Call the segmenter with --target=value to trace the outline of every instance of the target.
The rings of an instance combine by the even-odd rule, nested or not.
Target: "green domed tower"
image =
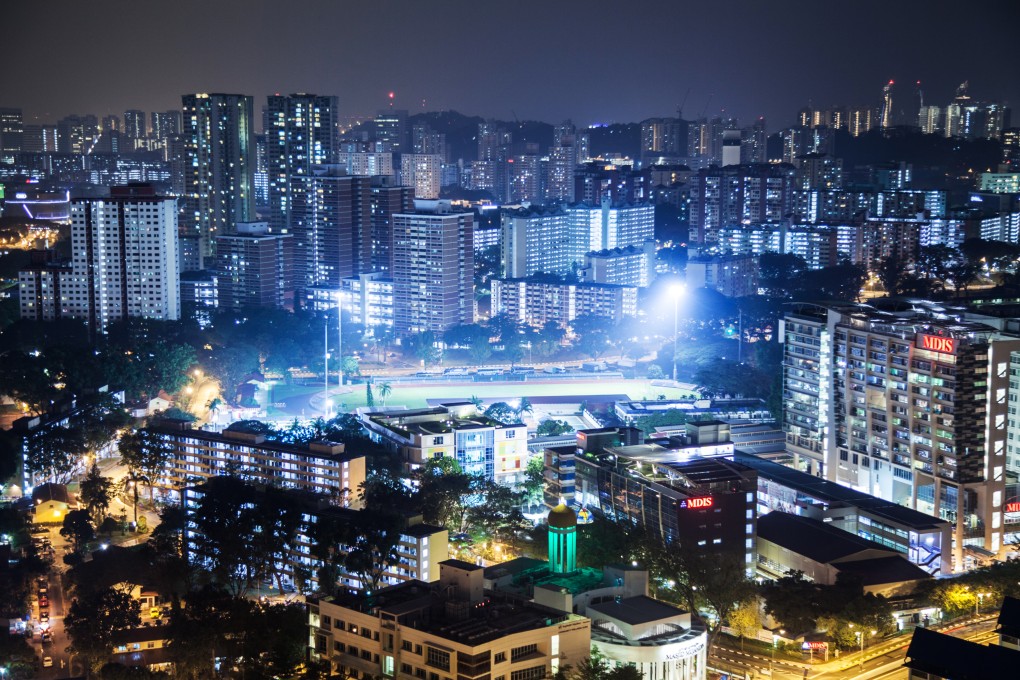
[[[550,569],[554,573],[571,573],[576,571],[576,564],[577,518],[574,512],[562,502],[550,511],[548,517],[548,552]]]

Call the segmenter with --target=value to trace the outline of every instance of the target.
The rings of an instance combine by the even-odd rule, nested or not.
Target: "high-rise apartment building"
[[[743,165],[703,169],[691,178],[690,201],[690,238],[694,243],[715,242],[719,228],[730,225],[782,221],[789,212],[792,202],[792,193],[795,185],[796,169],[789,165]]]
[[[334,96],[320,96],[312,94],[292,94],[288,96],[269,96],[266,111],[266,141],[269,184],[270,226],[277,233],[300,230],[302,220],[308,219],[310,205],[309,192],[313,166],[335,163],[339,145],[338,118],[338,98]]]
[[[663,158],[677,160],[686,156],[688,147],[688,122],[680,118],[652,118],[641,122],[641,163],[657,162]]]
[[[447,203],[441,201],[435,206],[416,205],[418,212],[393,214],[393,269],[391,273],[394,283],[394,331],[399,335],[427,331],[441,333],[454,325],[472,323],[474,318],[474,288],[473,218],[471,213],[453,213]],[[426,207],[431,207],[433,212],[422,212]]]
[[[377,142],[381,143],[382,148],[377,150],[399,153],[408,151],[408,129],[407,124],[408,110],[387,109],[379,112],[374,120],[375,136]]]
[[[138,110],[126,110],[124,113],[124,131],[125,137],[129,140],[128,145],[132,150],[141,148],[142,141],[147,139],[148,135],[148,131],[146,125],[146,115],[144,111]]]
[[[73,199],[71,205],[72,272],[69,283],[67,303],[71,316],[85,319],[93,332],[103,330],[111,323],[129,317],[175,320],[180,317],[177,213],[175,198],[157,195],[151,184],[132,184],[127,186],[113,187],[109,198]]]
[[[177,110],[170,110],[163,112],[151,112],[151,124],[152,136],[161,146],[165,146],[168,139],[181,133],[181,111]]]
[[[341,279],[355,274],[355,239],[360,225],[368,222],[367,178],[351,177],[336,165],[320,165],[312,168],[309,186],[307,213],[293,223],[295,268],[295,283],[298,288],[321,286],[338,287]]]
[[[502,217],[502,236],[500,240],[505,278],[523,278],[539,272],[562,275],[570,273],[574,264],[579,263],[587,249],[587,233],[576,233],[573,227],[575,223],[570,213],[562,208],[537,208],[504,213]]]
[[[268,222],[238,223],[234,234],[216,236],[216,266],[218,301],[220,307],[239,309],[250,307],[286,307],[292,305],[294,291],[293,238],[291,234],[269,233]]]
[[[0,108],[0,152],[9,154],[21,152],[23,148],[23,136],[24,130],[22,109],[18,108],[5,108]]]
[[[198,251],[202,260],[213,257],[215,235],[232,233],[235,223],[255,220],[255,190],[254,181],[255,163],[253,98],[245,95],[200,93],[182,96],[183,114],[183,162],[178,166],[183,175],[179,181],[183,191],[180,203],[180,236],[197,240]]]
[[[401,155],[401,185],[414,187],[415,197],[422,199],[438,199],[440,194],[442,171],[442,156],[435,154],[406,154]]]
[[[370,210],[370,224],[361,226],[355,233],[355,246],[356,266],[358,273],[377,272],[392,272],[394,267],[393,256],[393,215],[400,213],[413,212],[415,195],[413,187],[399,186],[391,176],[377,176],[372,178],[369,192]]]
[[[90,153],[93,145],[99,136],[99,121],[95,115],[70,115],[57,122],[58,140],[58,152],[63,153],[82,155]]]
[[[1004,333],[989,325],[964,320],[960,314],[947,315],[943,309],[919,303],[912,312],[887,313],[867,307],[803,305],[784,316],[779,333],[784,346],[784,423],[788,447],[799,469],[954,523],[953,550],[954,568],[964,567],[969,547],[996,554],[1003,548],[1003,515],[1007,450],[1009,371],[1011,353],[1020,350],[1020,336]]]

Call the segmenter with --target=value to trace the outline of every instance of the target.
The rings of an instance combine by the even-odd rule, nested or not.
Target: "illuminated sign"
[[[951,354],[955,354],[956,350],[956,340],[952,338],[923,334],[918,334],[916,338],[916,346],[921,349],[942,353]]]
[[[1004,508],[1004,512],[1009,513],[1020,513],[1020,501],[1013,501],[1005,504]]]
[[[802,650],[812,650],[827,649],[828,645],[826,641],[806,641],[802,643]]]
[[[692,498],[686,499],[680,502],[680,509],[687,509],[708,508],[713,506],[713,497],[699,497],[697,498]]]

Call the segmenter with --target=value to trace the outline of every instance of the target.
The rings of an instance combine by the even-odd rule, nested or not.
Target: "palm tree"
[[[138,511],[137,513],[139,491],[140,484],[149,484],[149,478],[145,475],[135,470],[129,469],[128,473],[122,481],[126,489],[130,489],[133,497],[133,506],[134,524],[137,528]]]
[[[388,382],[382,382],[379,386],[379,395],[382,400],[382,406],[384,410],[386,406],[386,401],[392,392],[392,385]]]
[[[483,400],[479,397],[475,395],[470,396],[470,401],[477,411],[481,412],[483,409]]]
[[[532,414],[534,410],[530,400],[526,397],[522,397],[519,402],[515,412],[518,418],[523,418],[525,413]]]

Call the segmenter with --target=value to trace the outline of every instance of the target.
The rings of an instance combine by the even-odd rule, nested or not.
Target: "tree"
[[[197,503],[191,515],[191,521],[196,528],[192,543],[198,562],[211,572],[217,583],[237,595],[246,595],[256,582],[256,566],[259,560],[251,546],[256,532],[256,519],[249,498],[252,491],[248,485],[234,477],[223,476],[210,479],[205,486],[205,492]]]
[[[80,483],[79,494],[81,501],[85,504],[87,512],[96,526],[101,524],[113,498],[113,481],[101,474],[98,464],[94,463]]]
[[[541,422],[536,429],[537,436],[557,436],[575,431],[567,422],[550,418]]]
[[[523,418],[525,414],[531,414],[534,412],[534,408],[527,397],[521,397],[518,402],[518,404],[514,410],[519,422],[523,422]]]
[[[798,280],[800,276],[807,268],[807,263],[803,258],[790,254],[763,253],[759,258],[760,281],[768,296],[785,298],[790,297],[792,284]]]
[[[537,503],[541,501],[544,488],[544,461],[542,456],[535,456],[528,460],[527,466],[525,471],[524,488],[527,498],[530,503]]]
[[[374,400],[374,396],[372,388],[371,383],[367,382],[365,383],[366,393],[366,407],[373,410],[375,405]]]
[[[426,366],[430,366],[438,363],[441,355],[435,335],[432,331],[424,331],[410,335],[407,339],[408,350]]]
[[[898,252],[895,252],[880,262],[878,270],[878,277],[888,295],[893,296],[899,295],[901,291],[901,285],[904,279],[906,272],[906,262],[899,256]]]
[[[360,374],[360,366],[359,359],[352,355],[346,355],[341,358],[340,366],[341,374],[341,379],[345,376],[358,375]]]
[[[379,394],[382,400],[382,406],[385,410],[387,400],[392,393],[392,386],[390,382],[382,382],[379,387]]]
[[[505,402],[494,402],[487,407],[484,413],[486,417],[504,424],[516,424],[521,422],[516,410]]]
[[[133,521],[136,527],[138,523],[138,505],[139,489],[142,484],[150,485],[151,489],[150,479],[140,471],[129,468],[127,475],[121,481],[122,487],[131,494],[133,502]]]
[[[762,604],[757,596],[746,599],[738,604],[729,615],[729,626],[734,629],[740,638],[742,651],[745,637],[754,637],[762,627]]]
[[[131,469],[142,472],[148,480],[150,503],[153,499],[153,487],[157,485],[167,467],[175,454],[173,445],[162,435],[154,430],[143,429],[135,432],[126,433],[120,440],[119,447],[123,463]]]
[[[73,510],[66,514],[59,534],[73,543],[75,554],[83,554],[88,543],[95,538],[95,531],[87,510]]]
[[[595,359],[602,355],[608,348],[610,343],[609,332],[613,325],[611,319],[593,314],[587,314],[576,317],[570,324],[574,332],[578,337],[576,344],[581,351]]]
[[[593,646],[590,655],[579,662],[576,669],[569,680],[605,680],[609,669],[609,664],[597,646]]]
[[[26,452],[25,467],[27,472],[40,475],[60,483],[68,483],[79,468],[86,449],[84,438],[81,431],[59,426],[58,427],[46,428],[28,435],[26,439]]]
[[[967,288],[977,275],[979,270],[978,265],[960,256],[948,266],[947,271],[949,278],[953,283],[955,295],[959,296],[961,291],[965,292]]]
[[[71,639],[71,649],[83,658],[93,672],[97,671],[109,658],[113,651],[113,636],[116,631],[140,625],[139,604],[127,594],[110,588],[82,593],[74,599],[64,620],[64,625]]]
[[[664,378],[664,372],[661,366],[657,363],[653,363],[648,366],[646,374],[648,378],[652,380],[656,380]]]
[[[545,322],[537,334],[537,340],[535,345],[541,356],[549,356],[555,352],[563,341],[565,337],[565,332],[558,322],[551,320]]]

